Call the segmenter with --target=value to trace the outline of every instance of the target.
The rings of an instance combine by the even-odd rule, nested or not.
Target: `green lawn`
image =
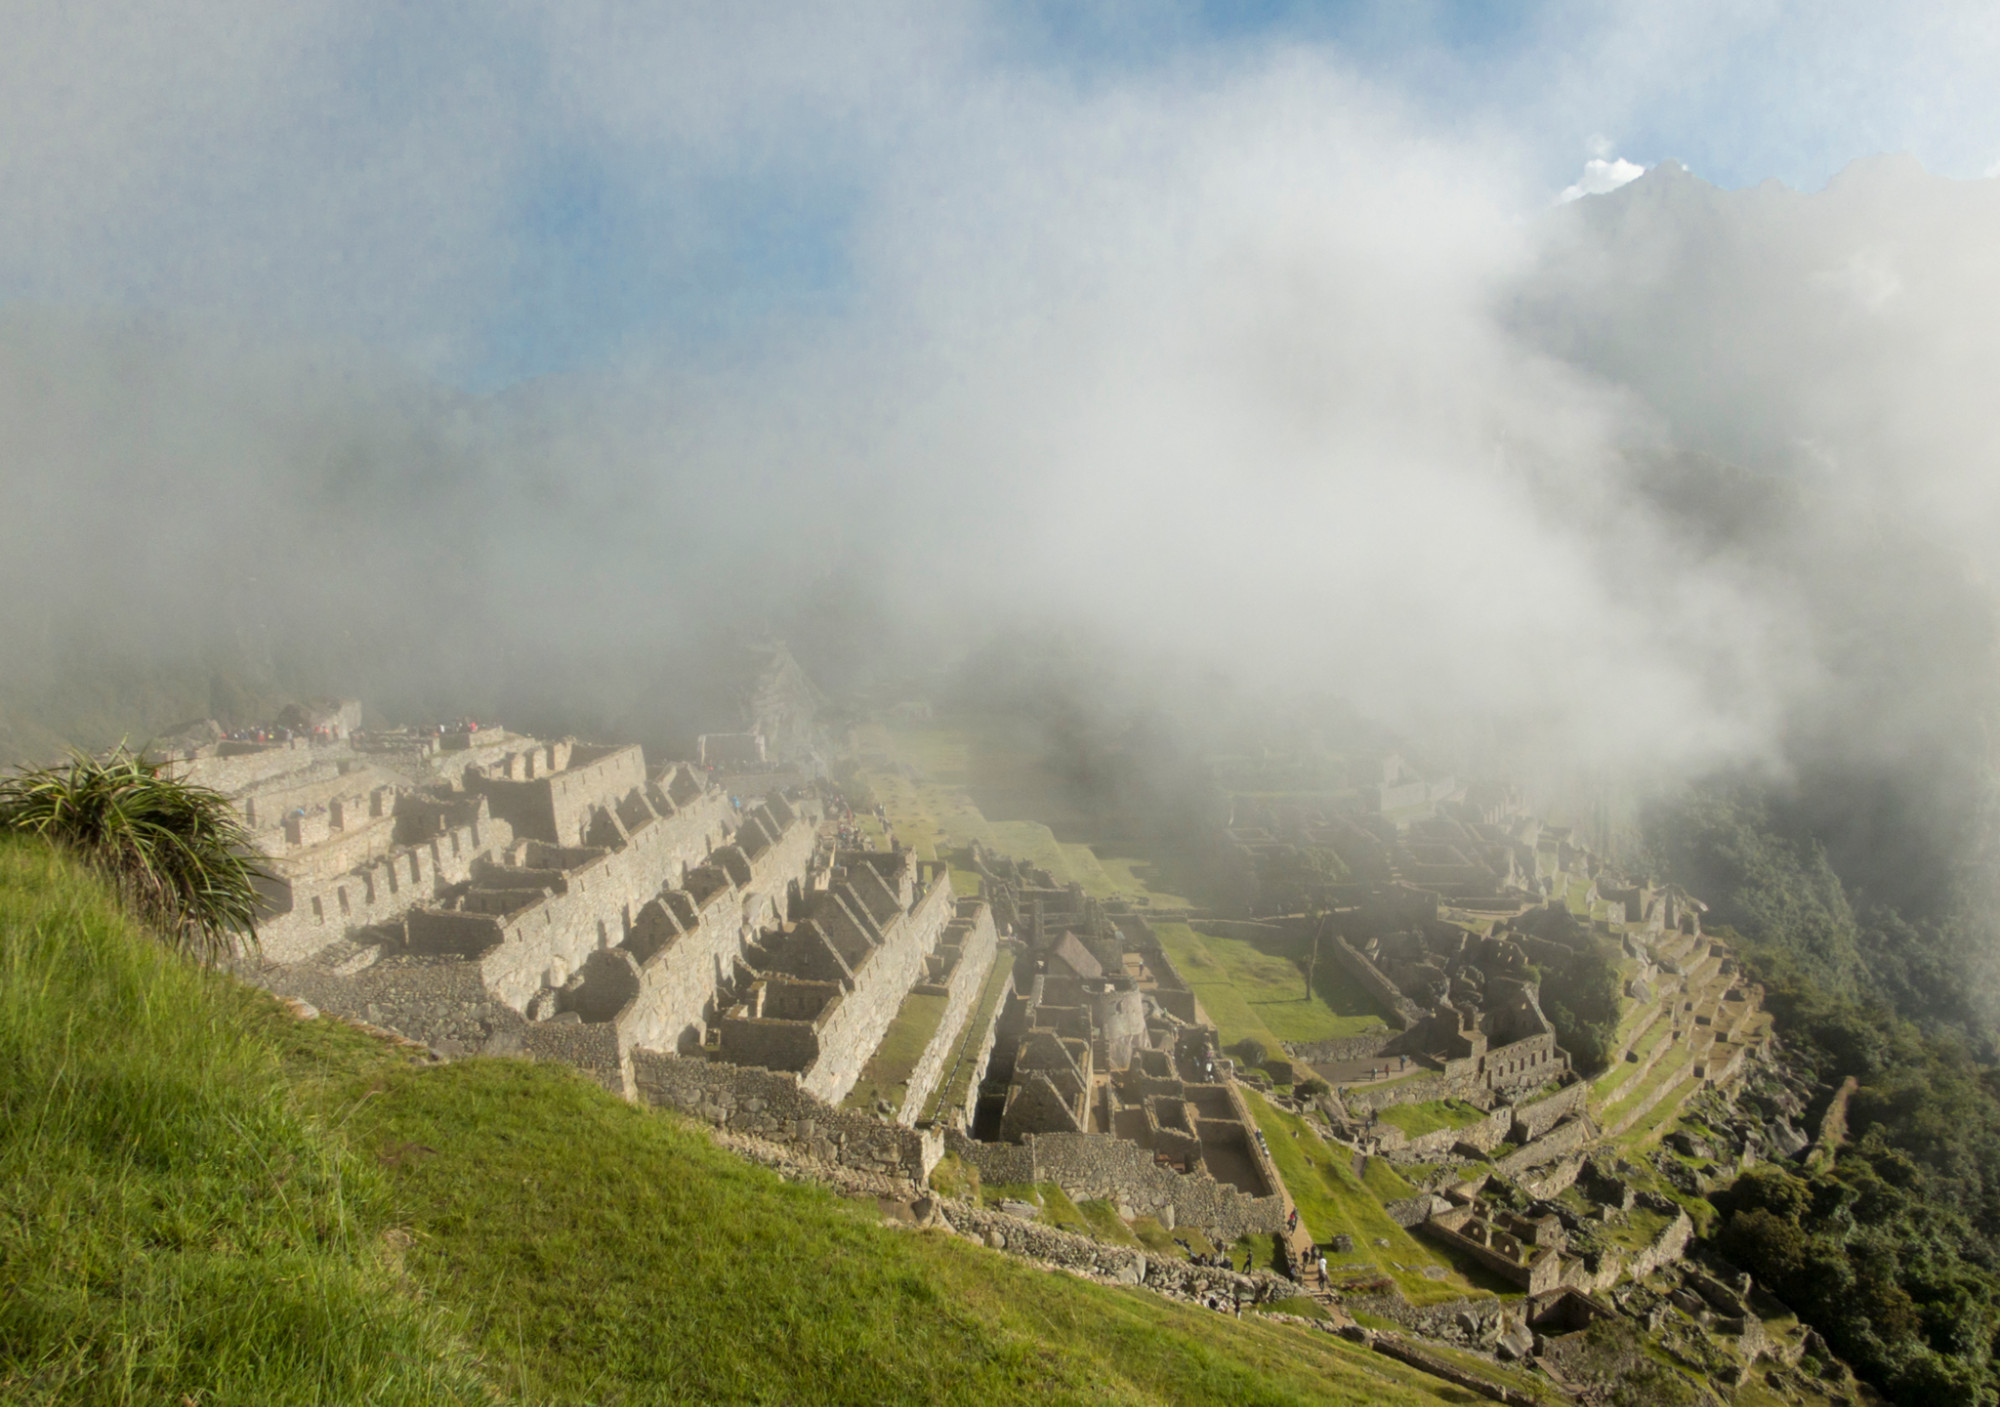
[[[1378,1121],[1394,1126],[1413,1138],[1448,1128],[1466,1128],[1487,1118],[1487,1112],[1454,1098],[1421,1103],[1392,1105],[1376,1110]]]
[[[908,1079],[940,1024],[950,1001],[946,996],[911,992],[904,1000],[875,1053],[863,1069],[845,1103],[848,1108],[871,1110],[878,1099],[887,1101],[893,1109],[900,1110],[908,1091]]]
[[[1304,972],[1290,953],[1269,950],[1247,939],[1203,934],[1182,923],[1154,923],[1154,930],[1165,950],[1196,995],[1227,1047],[1247,1038],[1257,1039],[1276,1055],[1284,1041],[1306,1042],[1385,1029],[1388,1024],[1366,996],[1351,984],[1335,962],[1323,955],[1315,975],[1315,990],[1310,1000],[1304,994]]]
[[[1339,1233],[1352,1237],[1354,1252],[1327,1255],[1332,1268],[1372,1265],[1395,1281],[1409,1300],[1419,1305],[1486,1293],[1466,1279],[1437,1248],[1419,1240],[1389,1219],[1379,1198],[1352,1175],[1350,1151],[1324,1143],[1302,1118],[1273,1106],[1251,1090],[1244,1094],[1309,1234],[1322,1245]],[[1440,1279],[1427,1278],[1422,1270],[1428,1265],[1448,1272]]]
[[[1460,1400],[1454,1390],[1326,1335],[1214,1314],[1049,1273],[947,1234],[887,1229],[873,1203],[849,1203],[724,1154],[695,1126],[624,1102],[565,1067],[498,1058],[431,1065],[333,1020],[297,1021],[268,998],[181,963],[132,933],[95,886],[36,847],[0,846],[0,1074],[0,1398],[10,1403],[319,1404],[477,1403],[1104,1403],[1416,1403]]]

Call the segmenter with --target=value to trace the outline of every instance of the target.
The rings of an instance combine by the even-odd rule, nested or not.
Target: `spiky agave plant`
[[[101,758],[75,750],[67,764],[24,771],[0,781],[0,829],[37,835],[70,852],[106,877],[139,917],[175,947],[205,962],[232,953],[240,937],[256,944],[255,922],[261,903],[257,881],[270,877],[258,862],[233,808],[222,793],[175,778],[123,745]]]

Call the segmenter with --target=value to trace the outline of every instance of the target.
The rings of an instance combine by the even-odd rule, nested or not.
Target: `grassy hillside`
[[[718,1151],[694,1128],[618,1101],[565,1069],[504,1060],[427,1066],[333,1021],[296,1022],[265,997],[181,964],[134,934],[93,884],[40,849],[0,843],[0,1399],[30,1403],[456,1403],[486,1399],[572,1403],[770,1402],[1409,1403],[1469,1400],[1451,1388],[1327,1336],[1269,1322],[1237,1321],[1044,1272],[944,1234],[888,1230],[874,1209],[790,1184]]]
[[[197,1402],[203,1404],[480,1402],[486,1395],[445,1314],[401,1291],[373,1230],[390,1188],[380,1172],[320,1126],[292,1095],[276,1046],[267,1036],[271,1004],[138,938],[103,890],[40,846],[0,839],[0,1401],[27,1403]]]

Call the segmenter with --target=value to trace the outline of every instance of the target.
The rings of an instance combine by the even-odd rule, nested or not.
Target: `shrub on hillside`
[[[135,753],[121,748],[100,759],[77,751],[66,765],[24,771],[0,783],[0,830],[35,835],[61,848],[103,876],[141,920],[181,951],[209,960],[229,954],[241,934],[255,944],[255,921],[262,904],[256,884],[265,877],[230,801],[216,791],[176,779]]]

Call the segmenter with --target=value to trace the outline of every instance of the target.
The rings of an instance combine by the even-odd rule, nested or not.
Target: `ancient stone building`
[[[959,913],[944,866],[918,863],[909,852],[838,851],[828,887],[814,895],[804,919],[787,933],[775,934],[745,957],[743,991],[720,1021],[719,1053],[731,1063],[801,1072],[804,1089],[830,1102],[839,1102],[853,1085],[913,988],[929,978],[942,935]]]

